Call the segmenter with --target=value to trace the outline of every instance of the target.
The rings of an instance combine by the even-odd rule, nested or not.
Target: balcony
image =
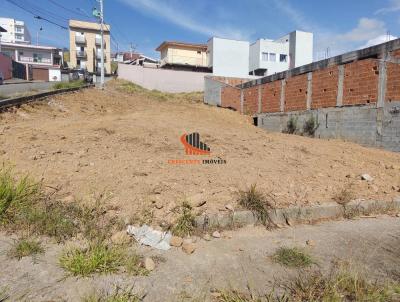
[[[76,57],[79,58],[86,58],[87,54],[86,55],[86,51],[78,50],[76,52]]]
[[[101,51],[96,51],[96,58],[99,60],[101,60]],[[104,59],[106,59],[106,53],[104,50]]]
[[[84,44],[86,43],[86,39],[85,36],[81,35],[76,35],[75,38],[76,43],[79,44]]]
[[[101,46],[101,37],[96,37],[95,40],[96,45]],[[105,42],[104,40],[104,44],[105,46]]]
[[[31,63],[46,64],[52,64],[51,59],[47,58],[35,57],[19,56],[19,60],[18,61],[22,63]]]

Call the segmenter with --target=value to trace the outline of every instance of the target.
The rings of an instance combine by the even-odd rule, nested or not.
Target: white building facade
[[[260,39],[251,44],[249,42],[218,38],[211,38],[208,42],[208,65],[213,71],[213,75],[218,76],[245,78],[251,76],[266,76],[311,63],[313,62],[313,34],[308,32],[295,31],[276,40]]]
[[[9,18],[0,18],[0,26],[7,30],[8,31],[1,34],[1,42],[10,43],[31,44],[31,36],[29,31],[24,22]]]

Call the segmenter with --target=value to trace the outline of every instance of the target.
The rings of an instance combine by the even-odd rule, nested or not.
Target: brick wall
[[[400,60],[400,49],[393,51],[390,53],[391,56],[395,58],[399,58]]]
[[[262,94],[262,112],[279,112],[280,110],[281,85],[281,81],[276,81],[264,84],[263,83]]]
[[[318,70],[313,72],[312,79],[312,100],[311,107],[312,109],[321,108],[334,107],[336,106],[338,89],[338,81],[339,71],[338,66],[334,66],[322,70]]]
[[[238,111],[240,111],[240,93],[241,95],[240,89],[233,87],[228,86],[223,88],[222,87],[221,96],[221,107],[228,108],[232,108]]]
[[[256,114],[258,111],[258,98],[259,100],[258,93],[259,87],[258,85],[243,90],[244,96],[243,109],[243,113],[246,114],[253,115],[251,114]]]
[[[373,103],[377,102],[379,69],[377,60],[371,59],[364,60],[353,62],[345,65],[345,73],[343,91],[343,105],[352,105]]]
[[[252,79],[236,78],[230,77],[212,76],[211,79],[225,83],[232,86],[236,86],[240,84],[242,84],[251,80]]]
[[[308,82],[307,78],[307,74],[297,76],[293,77],[286,80],[285,95],[285,102],[284,111],[298,111],[307,109],[307,84]]]
[[[386,100],[389,101],[395,101],[393,100],[399,101],[400,99],[400,64],[398,64],[387,62],[387,81]]]

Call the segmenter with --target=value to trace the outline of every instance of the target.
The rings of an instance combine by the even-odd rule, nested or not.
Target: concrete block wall
[[[386,102],[383,108],[378,108],[372,104],[361,106],[352,106],[325,108],[315,109],[290,113],[265,113],[258,115],[258,126],[269,131],[282,132],[286,130],[289,119],[293,117],[296,121],[298,135],[304,132],[303,128],[306,121],[312,117],[316,119],[318,127],[315,133],[315,137],[325,139],[330,139],[337,138],[354,142],[367,146],[384,148],[393,151],[400,152],[400,101],[394,102]]]

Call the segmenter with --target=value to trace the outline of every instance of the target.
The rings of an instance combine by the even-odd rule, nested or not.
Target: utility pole
[[[104,65],[104,28],[103,30],[104,22],[103,1],[104,0],[99,0],[100,4],[100,13],[101,39],[101,89],[104,89],[104,72],[105,74]]]

